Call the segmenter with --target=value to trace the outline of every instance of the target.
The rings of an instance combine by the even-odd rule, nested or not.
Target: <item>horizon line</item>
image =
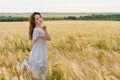
[[[47,13],[51,14],[55,14],[53,13],[58,14],[62,14],[60,13],[64,14],[68,14],[66,13],[73,14],[81,14],[94,13],[120,13],[120,12],[41,12],[39,13],[49,14]],[[0,14],[27,14],[32,13],[34,12],[0,12]],[[36,12],[40,12],[38,11],[33,11]]]

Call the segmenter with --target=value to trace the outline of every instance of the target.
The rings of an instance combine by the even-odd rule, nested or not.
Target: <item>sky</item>
[[[37,11],[42,12],[49,12],[64,13],[78,13],[87,12],[85,13],[90,12],[120,12],[120,0],[0,0],[0,13],[24,13]]]

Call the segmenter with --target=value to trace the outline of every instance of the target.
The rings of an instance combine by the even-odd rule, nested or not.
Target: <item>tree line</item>
[[[75,16],[61,17],[44,17],[44,20],[107,20],[120,21],[120,14],[111,14],[103,15],[91,14],[93,15],[83,16],[75,17]],[[0,16],[0,22],[6,22],[19,21],[27,21],[30,19],[27,17],[14,17],[10,16],[6,17],[4,16]]]

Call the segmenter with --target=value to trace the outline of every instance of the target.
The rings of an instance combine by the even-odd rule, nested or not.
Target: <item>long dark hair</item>
[[[29,22],[29,39],[32,40],[32,37],[33,31],[35,27],[35,15],[37,14],[41,16],[39,17],[42,17],[40,13],[39,12],[35,12],[31,14]]]

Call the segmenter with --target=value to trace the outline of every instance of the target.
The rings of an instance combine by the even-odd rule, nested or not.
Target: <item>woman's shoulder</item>
[[[34,31],[42,31],[42,28],[36,27],[35,26]]]
[[[44,30],[42,28],[36,27],[34,28],[34,32],[43,33],[44,33]]]

